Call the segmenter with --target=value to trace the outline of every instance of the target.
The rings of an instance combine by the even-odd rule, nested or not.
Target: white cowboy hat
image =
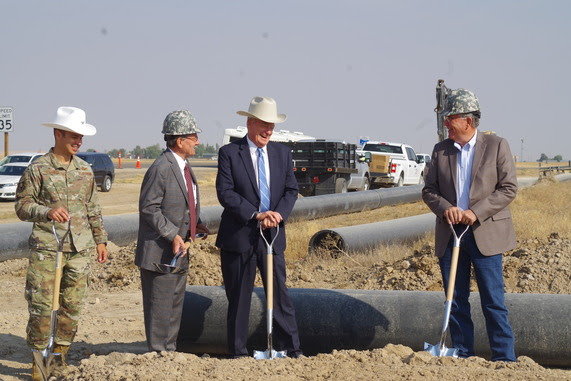
[[[71,132],[87,136],[96,135],[96,128],[92,125],[86,123],[86,116],[84,110],[74,107],[67,107],[63,106],[58,108],[55,120],[51,123],[45,123],[42,125]]]
[[[288,117],[284,114],[277,114],[277,105],[274,99],[267,97],[254,97],[251,102],[249,106],[248,112],[244,111],[238,111],[237,114],[244,116],[255,118],[270,123],[280,123],[284,122]]]

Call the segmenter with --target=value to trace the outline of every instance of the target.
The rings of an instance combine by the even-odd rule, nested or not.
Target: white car
[[[22,175],[30,163],[11,163],[0,166],[0,200],[15,200],[17,186]]]
[[[416,155],[419,160],[422,159],[422,163],[423,161],[426,165],[427,164],[431,161],[431,155],[422,153],[420,153]]]
[[[0,160],[0,166],[11,163],[22,163],[29,164],[33,162],[45,154],[46,153],[32,152],[27,152],[23,153],[9,155]]]
[[[430,163],[431,159],[431,155],[423,153],[416,154],[419,164],[422,165],[424,178],[425,180],[428,172],[428,164]]]

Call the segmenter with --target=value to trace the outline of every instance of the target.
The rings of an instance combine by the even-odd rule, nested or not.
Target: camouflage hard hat
[[[445,117],[451,115],[463,114],[470,113],[475,113],[480,117],[480,109],[479,102],[475,94],[469,90],[463,89],[455,89],[450,92],[445,101],[445,106],[442,115]]]
[[[163,123],[163,128],[162,133],[166,135],[186,135],[190,134],[199,133],[202,131],[197,127],[196,121],[194,117],[189,111],[185,110],[178,110],[172,112],[167,115]]]

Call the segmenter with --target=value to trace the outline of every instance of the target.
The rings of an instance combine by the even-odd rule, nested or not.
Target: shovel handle
[[[267,309],[269,310],[273,310],[273,256],[270,252],[267,256],[266,276],[267,280],[267,291],[268,295],[266,299],[267,299]]]
[[[52,311],[59,311],[59,298],[61,282],[62,274],[62,260],[63,254],[61,251],[57,251],[56,256],[55,278],[54,281],[54,289],[52,305]]]
[[[66,232],[61,239],[57,234],[55,225],[55,221],[52,221],[52,230],[56,240],[58,247],[56,254],[55,268],[54,287],[53,297],[52,304],[52,312],[59,311],[59,302],[60,292],[62,273],[63,249],[63,245],[65,240],[71,231],[71,220],[72,219],[68,220],[68,224]]]
[[[260,234],[266,244],[267,248],[266,281],[266,289],[267,293],[266,298],[266,303],[269,317],[268,320],[268,332],[271,333],[271,316],[273,313],[273,249],[273,244],[277,237],[279,233],[279,226],[278,224],[276,234],[271,242],[268,242],[264,236],[262,227],[260,225]]]
[[[446,301],[452,302],[455,284],[457,269],[460,247],[460,241],[462,237],[468,230],[469,226],[468,225],[458,237],[454,229],[453,224],[449,224],[451,230],[454,237],[454,242],[452,252],[450,269],[446,295]]]
[[[450,268],[448,286],[447,284],[446,301],[452,302],[453,297],[456,277],[459,252],[460,248],[454,245],[452,252],[451,263]]]

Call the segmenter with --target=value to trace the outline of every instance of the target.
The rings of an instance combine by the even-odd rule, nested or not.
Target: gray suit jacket
[[[472,227],[477,246],[483,255],[495,255],[514,248],[517,244],[510,211],[508,205],[515,198],[517,191],[517,182],[515,165],[507,140],[497,136],[478,133],[472,167],[471,184],[469,196],[470,208],[475,214],[478,219]],[[435,250],[437,257],[443,256],[451,235],[450,227],[443,217],[444,211],[451,206],[456,206],[457,160],[458,151],[454,146],[454,142],[449,138],[435,145],[424,188],[422,192],[423,200],[436,215]]]
[[[197,201],[196,210],[197,221],[190,221],[188,196],[184,180],[173,153],[167,149],[161,154],[149,168],[145,174],[141,188],[139,203],[139,225],[135,264],[144,269],[152,271],[158,271],[153,263],[168,263],[173,259],[172,246],[172,241],[177,234],[186,239],[189,233],[189,223],[200,224],[200,199],[196,179],[191,169],[192,180],[196,185],[196,197]],[[178,265],[186,269],[188,265],[188,255],[181,259]]]

